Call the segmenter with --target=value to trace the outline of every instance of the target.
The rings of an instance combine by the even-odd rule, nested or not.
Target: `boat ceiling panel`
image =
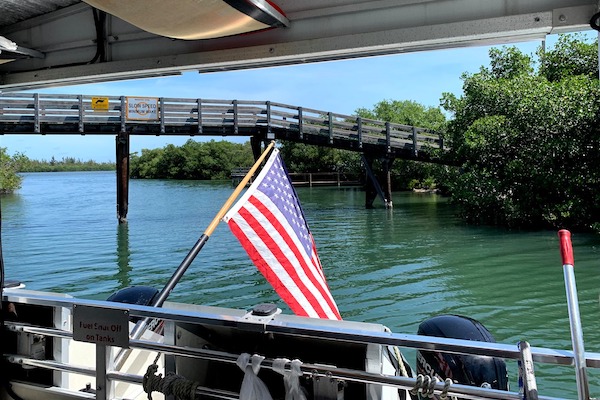
[[[0,5],[0,91],[11,91],[71,84],[178,74],[185,71],[212,72],[236,69],[253,68],[467,46],[509,43],[519,41],[544,38],[547,34],[588,29],[589,20],[598,8],[598,0],[329,0],[275,0],[276,9],[280,10],[286,22],[270,29],[215,38],[184,40],[149,32],[109,13],[101,21],[88,3],[74,0],[1,0]],[[150,6],[133,9],[133,19],[123,17],[131,21],[154,18],[167,28],[181,23],[174,14],[141,2]],[[267,4],[264,0],[244,0],[261,7]],[[183,28],[193,25],[203,26],[192,17]],[[215,14],[207,5],[208,19]],[[209,4],[219,0],[195,0]]]
[[[28,20],[34,17],[47,14],[57,10],[80,2],[80,0],[2,0],[0,3],[0,27],[4,27],[9,26],[21,21]]]

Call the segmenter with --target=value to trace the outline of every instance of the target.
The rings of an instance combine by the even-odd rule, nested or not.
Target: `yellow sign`
[[[158,98],[147,98],[127,97],[127,114],[126,116],[128,120],[158,120]]]
[[[109,98],[107,97],[92,97],[92,109],[95,111],[108,111],[109,109]]]

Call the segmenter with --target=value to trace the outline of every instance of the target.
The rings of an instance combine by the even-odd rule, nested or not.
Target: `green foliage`
[[[326,147],[322,146],[310,145],[288,141],[283,141],[280,145],[279,149],[289,171],[292,172],[337,172],[344,173],[359,174],[362,168],[359,153]]]
[[[0,147],[0,194],[5,193],[10,193],[21,188],[22,177],[17,173],[19,170],[21,165],[27,157],[19,153],[13,155],[9,155],[5,147]]]
[[[531,74],[533,71],[532,58],[529,56],[524,54],[514,47],[506,47],[502,49],[494,48],[489,50],[490,62],[490,68],[489,70],[482,68],[481,73],[485,74],[488,73],[493,77],[497,79],[512,79],[522,74]]]
[[[598,58],[598,48],[597,43],[592,42],[588,43],[583,40],[581,34],[573,34],[571,35],[560,35],[556,46],[552,49],[545,51],[541,49],[537,52],[540,59],[540,75],[553,82],[572,76],[582,75],[586,75],[592,78],[597,78],[599,73]]]
[[[130,160],[130,167],[131,177],[136,178],[181,179],[218,180],[229,179],[232,169],[253,166],[253,156],[249,142],[242,144],[238,144],[226,141],[197,142],[190,139],[181,147],[170,144],[161,149],[143,150],[141,155],[133,154]]]
[[[383,100],[375,105],[373,109],[359,108],[354,112],[359,116],[366,118],[386,121],[436,130],[440,129],[445,124],[445,117],[439,107],[428,107],[420,104],[414,101],[406,100],[402,101],[394,100]]]
[[[375,105],[373,109],[360,108],[355,111],[357,115],[366,118],[387,121],[400,124],[416,126],[433,130],[441,130],[447,121],[439,107],[428,107],[412,101],[383,100]],[[448,168],[441,165],[431,164],[409,160],[396,160],[392,166],[392,186],[395,190],[418,189],[434,190],[435,189],[446,190],[446,186],[440,183],[447,173]]]
[[[462,162],[462,173],[450,182],[453,201],[461,206],[463,216],[469,221],[499,224],[515,227],[562,227],[588,229],[600,222],[600,193],[597,189],[600,178],[600,92],[597,76],[597,65],[595,72],[581,66],[582,51],[591,47],[570,37],[562,36],[554,49],[544,53],[538,71],[533,69],[533,62],[513,48],[491,51],[491,68],[482,68],[479,73],[463,76],[463,97],[445,95],[442,101],[444,106],[455,115],[448,125],[447,137],[456,159]]]
[[[60,160],[56,160],[53,156],[50,161],[42,160],[32,160],[27,157],[23,156],[19,171],[22,172],[55,172],[78,171],[106,171],[115,170],[115,163],[111,162],[100,163],[92,160],[84,161],[70,157],[64,157]]]

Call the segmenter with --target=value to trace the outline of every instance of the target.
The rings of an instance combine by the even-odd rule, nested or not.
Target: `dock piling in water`
[[[120,132],[116,137],[116,165],[117,191],[117,216],[119,223],[123,223],[127,222],[128,202],[129,166],[130,139],[128,132]]]

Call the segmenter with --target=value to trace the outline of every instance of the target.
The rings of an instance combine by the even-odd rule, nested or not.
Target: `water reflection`
[[[131,286],[131,280],[130,273],[132,269],[130,265],[131,259],[131,253],[129,245],[129,227],[127,223],[117,225],[117,259],[118,271],[114,276],[118,283],[118,289],[120,289]]]
[[[23,202],[21,196],[17,193],[0,193],[0,203],[2,208],[3,220],[10,222],[18,222],[18,218],[20,213],[22,212],[21,207],[23,206]]]

